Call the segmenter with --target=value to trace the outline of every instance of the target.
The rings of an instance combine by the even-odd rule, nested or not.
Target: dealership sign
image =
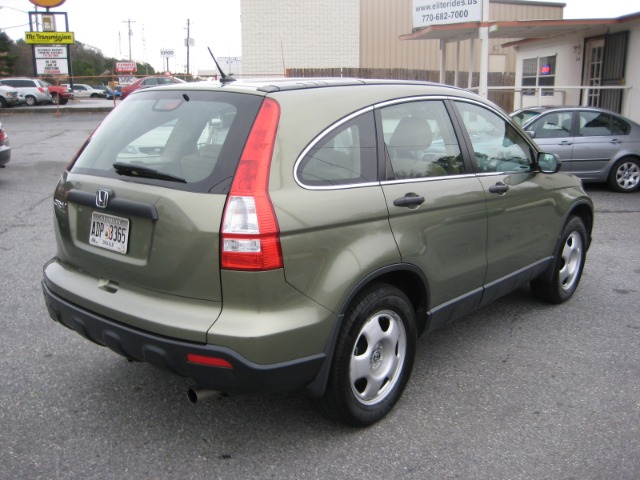
[[[38,75],[68,75],[69,73],[67,47],[63,46],[34,46],[33,48],[37,72]]]
[[[428,27],[426,26],[474,22],[480,22],[482,19],[482,6],[483,0],[413,0],[413,28]]]
[[[67,47],[51,46],[34,46],[35,58],[46,58],[67,59]]]
[[[128,61],[130,62],[116,62],[115,68],[117,73],[121,73],[125,72],[129,73],[136,72],[137,70],[137,66],[136,62]]]
[[[38,75],[68,75],[69,73],[67,59],[46,58],[48,59],[36,59],[36,63]]]

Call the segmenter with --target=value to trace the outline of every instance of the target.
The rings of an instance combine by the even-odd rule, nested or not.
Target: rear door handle
[[[572,142],[565,140],[560,142],[560,145],[572,145],[573,142]]]
[[[404,197],[398,198],[393,201],[394,206],[401,207],[416,207],[425,202],[425,198],[414,193],[407,193]]]
[[[503,195],[509,190],[509,186],[501,182],[499,182],[489,188],[489,193],[494,193],[499,195]]]

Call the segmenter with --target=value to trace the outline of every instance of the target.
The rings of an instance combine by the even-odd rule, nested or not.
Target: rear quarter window
[[[327,187],[363,184],[377,181],[377,153],[374,116],[372,112],[367,112],[331,128],[323,134],[304,152],[296,170],[297,179],[301,184],[312,187]]]

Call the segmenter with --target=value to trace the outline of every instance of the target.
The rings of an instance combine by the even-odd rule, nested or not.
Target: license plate
[[[129,233],[129,219],[118,217],[97,212],[92,212],[89,244],[102,248],[123,254],[127,253]]]

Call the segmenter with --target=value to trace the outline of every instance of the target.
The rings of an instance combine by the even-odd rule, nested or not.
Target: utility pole
[[[186,73],[188,77],[190,70],[190,46],[191,42],[190,33],[190,19],[187,19],[187,28],[186,26],[187,33],[187,37],[185,42],[186,44],[187,52],[187,56]]]
[[[131,35],[132,37],[131,23],[135,23],[135,20],[134,20],[129,19],[122,22],[128,24],[128,34],[129,58],[130,62],[132,60],[131,47]]]

